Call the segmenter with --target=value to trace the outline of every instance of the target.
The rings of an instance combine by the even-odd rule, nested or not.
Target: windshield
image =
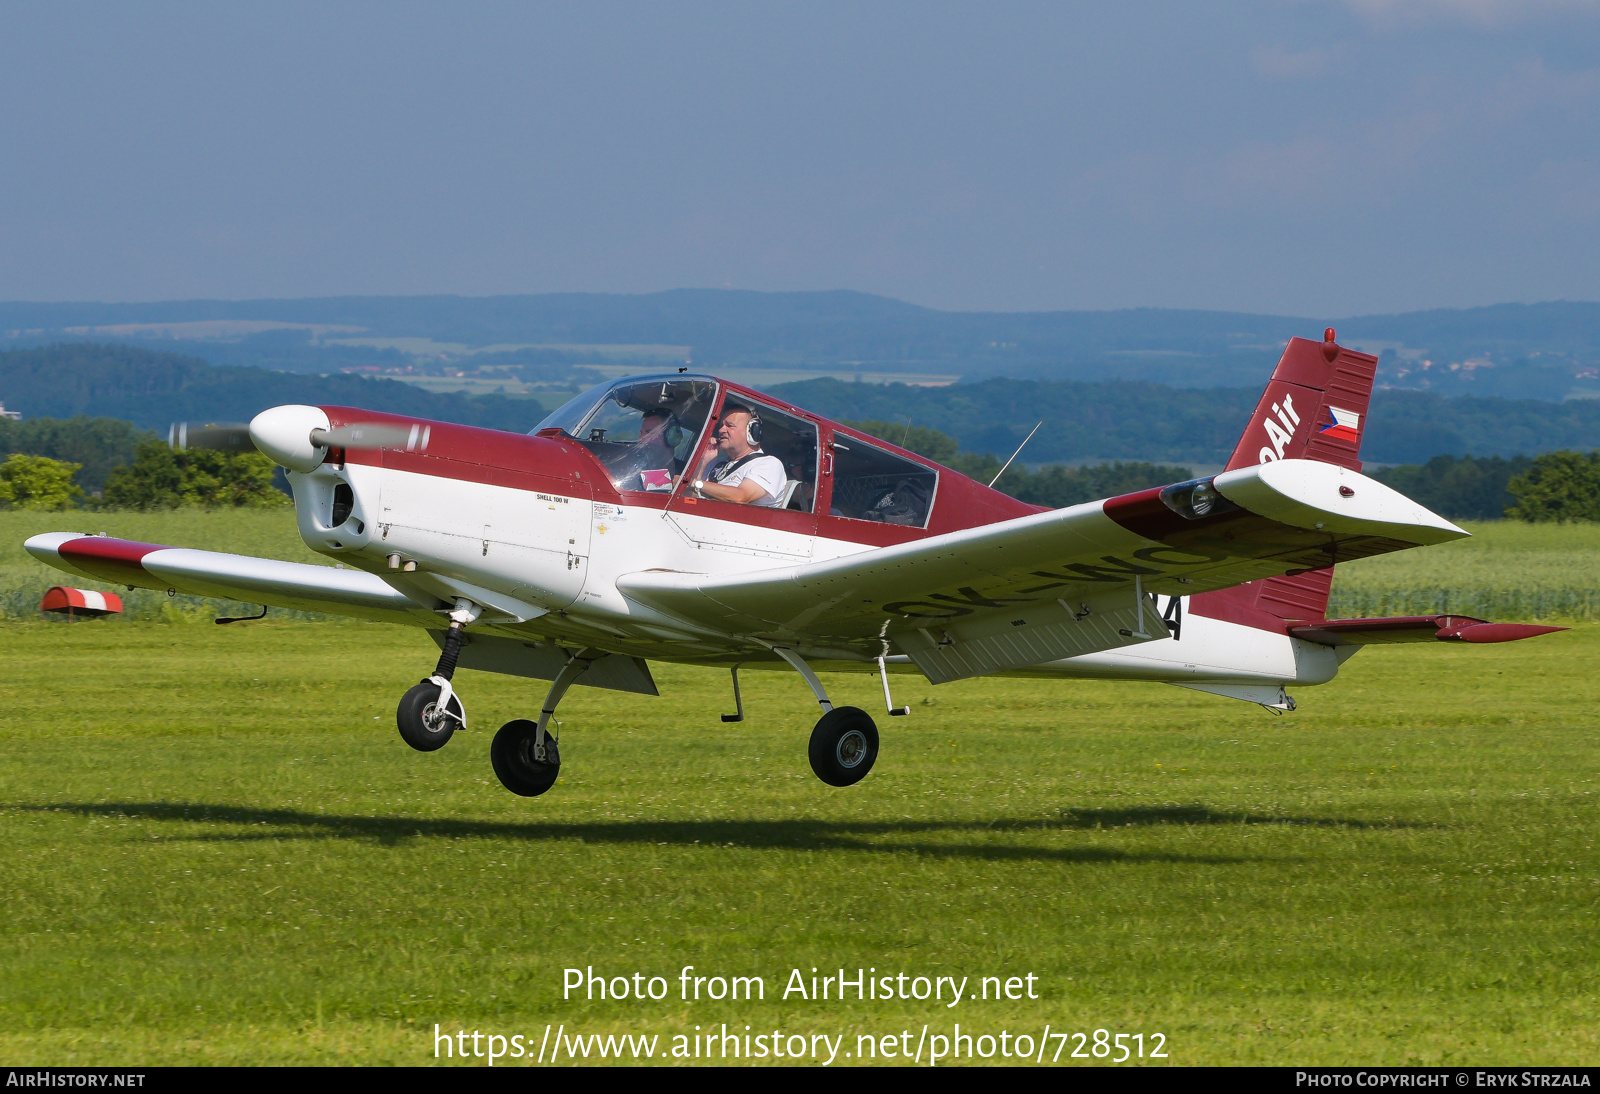
[[[591,388],[579,394],[545,417],[530,433],[534,433],[547,428],[559,428],[570,435],[576,435],[577,428],[610,387],[612,383],[608,382]]]
[[[618,490],[665,493],[672,491],[695,446],[716,398],[717,384],[708,378],[678,376],[633,378],[593,388],[565,404],[542,421],[537,429],[558,428],[579,441],[602,461]]]

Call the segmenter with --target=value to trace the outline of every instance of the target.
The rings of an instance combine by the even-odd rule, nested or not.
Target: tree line
[[[1437,456],[1423,464],[1371,469],[1368,474],[1439,514],[1454,520],[1517,519],[1532,522],[1600,521],[1600,451],[1584,453],[1563,450],[1532,457]],[[1075,467],[1051,465],[1032,471],[1013,463],[995,483],[995,488],[1032,504],[1058,508],[1184,480],[1192,475],[1189,467],[1143,462],[1115,462]],[[857,420],[844,423],[986,482],[1002,469],[1002,461],[993,455],[964,452],[955,437],[932,429],[877,420]]]
[[[78,417],[73,419],[0,420],[0,507],[59,511],[81,507],[131,509],[276,507],[290,504],[270,460],[257,453],[230,454],[201,450],[174,451],[158,436],[116,419]],[[1437,456],[1425,463],[1372,469],[1369,475],[1450,519],[1518,519],[1530,521],[1600,521],[1600,451],[1584,453],[1564,450],[1533,457]],[[956,437],[930,428],[869,419],[845,423],[931,459],[1033,505],[1059,508],[1191,478],[1191,467],[1139,461],[1113,461],[1084,466],[1011,464],[1008,468],[996,454],[964,451]]]
[[[1247,387],[1173,387],[1151,382],[994,379],[935,388],[821,379],[773,386],[773,395],[830,417],[911,421],[955,437],[964,451],[1009,453],[1041,418],[1049,424],[1028,446],[1031,462],[1064,463],[1091,460],[1148,460],[1166,464],[1218,464],[1228,457],[1260,396],[1259,382]],[[395,380],[285,372],[253,367],[213,365],[199,358],[126,346],[76,343],[0,352],[0,401],[30,418],[113,418],[163,432],[173,419],[244,422],[265,407],[287,403],[358,406],[406,415],[514,431],[529,431],[545,415],[542,403],[525,397],[434,393]],[[1576,399],[1561,403],[1522,398],[1444,397],[1427,391],[1378,390],[1374,395],[1363,442],[1367,459],[1388,463],[1422,463],[1438,453],[1502,456],[1559,449],[1589,450],[1600,446],[1600,399]],[[93,472],[93,462],[78,455],[61,455],[73,461]]]

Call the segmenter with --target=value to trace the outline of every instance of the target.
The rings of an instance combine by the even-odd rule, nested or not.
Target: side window
[[[931,469],[842,434],[835,434],[833,446],[833,487],[830,515],[919,528],[926,527],[937,485],[937,473]]]
[[[694,474],[695,478],[713,480],[719,465],[734,464],[734,475],[743,465],[727,458],[716,448],[720,426],[732,414],[742,411],[752,416],[752,427],[739,447],[750,448],[750,437],[756,437],[755,448],[742,458],[748,461],[754,451],[779,459],[783,468],[782,481],[774,474],[769,476],[778,493],[751,504],[808,513],[814,510],[818,460],[818,430],[811,422],[737,395],[730,395],[724,404],[715,428],[708,434],[706,452]]]

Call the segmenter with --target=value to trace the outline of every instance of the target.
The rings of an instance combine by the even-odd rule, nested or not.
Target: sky
[[[1232,0],[1096,3],[624,3],[25,4],[0,6],[0,299],[50,301],[455,293],[644,292],[686,287],[868,291],[947,310],[1027,310],[1177,307],[1334,316],[1552,299],[1600,300],[1600,0]]]

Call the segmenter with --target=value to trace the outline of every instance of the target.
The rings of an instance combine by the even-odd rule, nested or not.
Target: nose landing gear
[[[451,613],[451,623],[435,673],[407,691],[398,704],[396,717],[398,731],[407,744],[420,751],[434,751],[446,744],[458,728],[464,729],[466,725],[463,704],[453,690],[452,680],[463,641],[463,628],[480,614],[481,609],[463,599]]]

